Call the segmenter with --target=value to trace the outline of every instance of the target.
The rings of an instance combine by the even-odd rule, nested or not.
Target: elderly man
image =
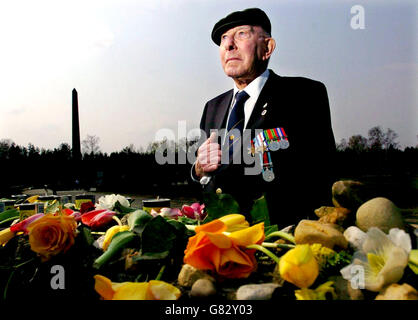
[[[330,169],[335,148],[335,141],[331,125],[330,112],[326,88],[321,82],[299,77],[285,77],[277,75],[267,68],[269,60],[277,44],[271,36],[271,23],[265,12],[255,7],[245,10],[231,13],[216,23],[211,34],[212,39],[219,48],[221,63],[225,74],[234,80],[234,88],[207,102],[202,115],[200,127],[209,137],[198,149],[196,161],[192,169],[192,177],[202,185],[204,192],[221,192],[231,194],[239,203],[241,213],[248,215],[255,200],[264,194],[267,201],[271,223],[283,227],[297,223],[300,219],[312,217],[315,209],[323,205],[327,205],[331,194],[331,181]],[[249,164],[232,162],[236,148],[244,157],[249,149],[254,161],[259,161],[260,174],[247,174]],[[223,161],[223,150],[233,151],[228,162]],[[243,139],[249,130],[249,139]],[[221,134],[216,134],[216,130],[220,130]]]

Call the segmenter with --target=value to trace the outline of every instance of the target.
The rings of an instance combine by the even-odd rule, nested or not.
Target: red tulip
[[[81,214],[92,211],[95,209],[95,206],[93,202],[89,201],[87,202],[85,202],[81,204],[80,208],[80,212]]]
[[[81,219],[82,223],[88,226],[93,229],[99,228],[108,224],[112,219],[116,212],[105,209],[98,209],[100,210],[95,210],[87,212],[81,215]]]
[[[9,230],[15,233],[20,232],[24,232],[26,235],[28,232],[27,227],[33,222],[42,217],[43,215],[44,217],[44,213],[40,213],[33,215],[16,224],[11,226]]]

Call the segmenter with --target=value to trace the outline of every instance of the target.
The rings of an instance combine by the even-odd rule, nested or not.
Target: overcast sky
[[[273,36],[278,44],[268,67],[281,75],[306,77],[322,81],[328,89],[334,133],[337,142],[358,133],[366,136],[370,128],[379,125],[385,130],[389,127],[398,133],[401,147],[416,145],[418,132],[418,45],[417,8],[416,1],[340,1],[222,0],[172,0],[28,1],[10,0],[0,2],[0,139],[10,139],[24,147],[31,143],[41,148],[53,149],[64,142],[71,144],[71,94],[73,87],[78,91],[81,140],[90,134],[100,138],[100,147],[103,152],[119,151],[132,143],[137,148],[146,146],[154,140],[156,132],[163,127],[177,131],[178,121],[186,121],[188,131],[198,126],[204,105],[210,99],[233,87],[233,81],[224,75],[219,59],[218,48],[211,40],[210,35],[213,25],[230,12],[256,6],[264,10],[271,19]],[[350,23],[354,14],[349,11],[355,4],[364,7],[365,29],[353,29]]]

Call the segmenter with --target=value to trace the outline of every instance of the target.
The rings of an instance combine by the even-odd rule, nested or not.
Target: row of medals
[[[262,175],[263,179],[267,182],[274,181],[275,177],[273,170],[273,164],[270,156],[269,151],[276,151],[280,149],[286,149],[290,146],[288,140],[286,136],[282,136],[281,138],[265,139],[265,135],[261,134],[253,140],[254,145],[251,152],[253,155],[256,153],[260,154],[260,160],[263,168]],[[265,164],[263,160],[265,151],[267,154],[269,161]]]

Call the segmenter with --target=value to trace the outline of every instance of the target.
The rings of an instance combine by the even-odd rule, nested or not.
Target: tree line
[[[64,143],[53,149],[41,149],[31,144],[26,147],[18,145],[9,139],[0,139],[0,164],[1,168],[0,197],[7,193],[17,192],[22,187],[42,188],[46,185],[53,190],[89,189],[93,187],[99,190],[115,192],[132,192],[163,195],[175,192],[186,195],[197,196],[198,189],[193,184],[190,176],[191,164],[171,164],[161,165],[155,162],[155,153],[158,147],[167,142],[152,142],[145,148],[137,149],[131,144],[119,151],[108,154],[100,151],[100,139],[93,135],[88,135],[82,142],[82,158],[79,162],[72,159],[72,150],[70,144]],[[381,179],[391,177],[391,182],[396,181],[402,188],[397,188],[397,192],[403,192],[406,187],[410,192],[417,189],[418,173],[417,167],[418,159],[418,145],[405,148],[401,150],[396,132],[389,128],[385,132],[379,125],[368,130],[368,136],[354,135],[336,144],[337,152],[333,160],[335,180],[348,178],[373,180],[377,185],[381,185]],[[174,142],[169,144],[178,151],[179,145]],[[188,147],[196,141],[186,141]]]

